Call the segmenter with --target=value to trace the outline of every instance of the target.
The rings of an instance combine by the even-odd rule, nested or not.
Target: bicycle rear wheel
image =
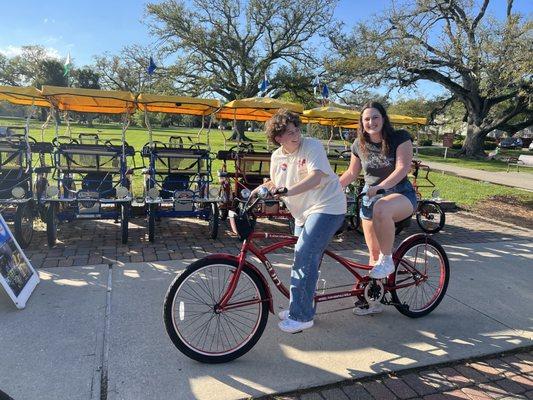
[[[417,223],[424,232],[431,233],[436,233],[441,230],[444,226],[445,222],[445,214],[439,204],[435,202],[425,200],[420,203],[417,209],[416,214]]]
[[[242,271],[237,286],[229,304],[237,305],[237,303],[250,302],[218,313],[216,306],[227,288],[233,274],[238,266],[237,262],[223,258],[215,259],[198,259],[171,283],[165,298],[163,315],[167,332],[175,346],[185,355],[195,360],[206,363],[221,363],[230,361],[243,355],[253,347],[263,333],[268,317],[268,298],[262,281],[255,271],[246,267]]]
[[[450,276],[449,262],[444,249],[433,239],[421,235],[404,247],[400,247],[399,252],[394,255],[396,269],[390,278],[395,286],[404,286],[391,291],[392,299],[399,312],[409,317],[416,318],[427,315],[437,307],[442,300],[446,292]]]

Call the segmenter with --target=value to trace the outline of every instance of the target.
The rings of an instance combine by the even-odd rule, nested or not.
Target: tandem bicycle
[[[195,360],[206,363],[224,363],[240,357],[252,349],[263,333],[270,313],[274,313],[273,298],[267,278],[248,258],[254,256],[260,261],[274,285],[285,297],[289,299],[289,290],[281,281],[268,256],[274,251],[292,246],[297,242],[298,237],[285,234],[262,232],[254,232],[255,225],[251,211],[258,201],[267,197],[269,192],[260,190],[256,199],[249,198],[240,204],[235,220],[239,234],[243,241],[239,255],[223,254],[213,254],[192,263],[171,283],[165,296],[163,314],[166,330],[174,345],[185,355]],[[429,235],[415,234],[403,240],[393,254],[395,271],[384,279],[372,279],[363,273],[373,267],[341,256],[328,249],[323,254],[335,261],[333,268],[340,267],[346,269],[354,280],[346,283],[350,290],[315,292],[314,303],[353,297],[370,302],[381,302],[386,305],[392,305],[401,313],[412,318],[424,317],[437,307],[446,293],[450,274],[449,262],[443,247]],[[274,244],[258,245],[257,241],[273,239]]]

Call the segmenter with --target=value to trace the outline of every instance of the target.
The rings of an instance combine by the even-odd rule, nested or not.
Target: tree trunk
[[[247,137],[244,132],[245,125],[245,121],[241,121],[239,120],[237,121],[236,122],[236,126],[233,127],[233,133],[231,137],[230,136],[230,140],[239,142],[240,141],[252,142],[252,140]]]
[[[467,128],[467,135],[464,141],[462,148],[458,154],[460,156],[471,158],[486,158],[486,155],[483,148],[484,142],[487,132],[481,132],[479,128],[473,124],[469,124]]]

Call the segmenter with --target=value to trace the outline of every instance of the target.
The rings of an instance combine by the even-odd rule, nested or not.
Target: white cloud
[[[15,46],[9,45],[9,46],[2,48],[0,48],[0,53],[1,53],[8,57],[14,57],[22,54],[22,47],[20,46]],[[58,50],[52,47],[45,47],[46,55],[51,58],[59,59],[63,58]]]
[[[46,24],[50,23],[51,24],[55,24],[56,20],[51,18],[46,17],[43,19],[43,23]]]

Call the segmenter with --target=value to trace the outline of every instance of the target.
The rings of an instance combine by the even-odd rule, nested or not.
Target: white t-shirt
[[[302,226],[309,214],[320,213],[336,215],[347,214],[346,198],[342,190],[338,177],[332,169],[323,146],[318,139],[303,137],[298,150],[290,154],[284,154],[281,147],[274,151],[271,156],[270,175],[271,179],[276,186],[290,188],[305,178],[310,173],[316,169],[327,175],[322,177],[318,186],[298,195],[283,197],[284,201],[295,220],[297,225]]]

